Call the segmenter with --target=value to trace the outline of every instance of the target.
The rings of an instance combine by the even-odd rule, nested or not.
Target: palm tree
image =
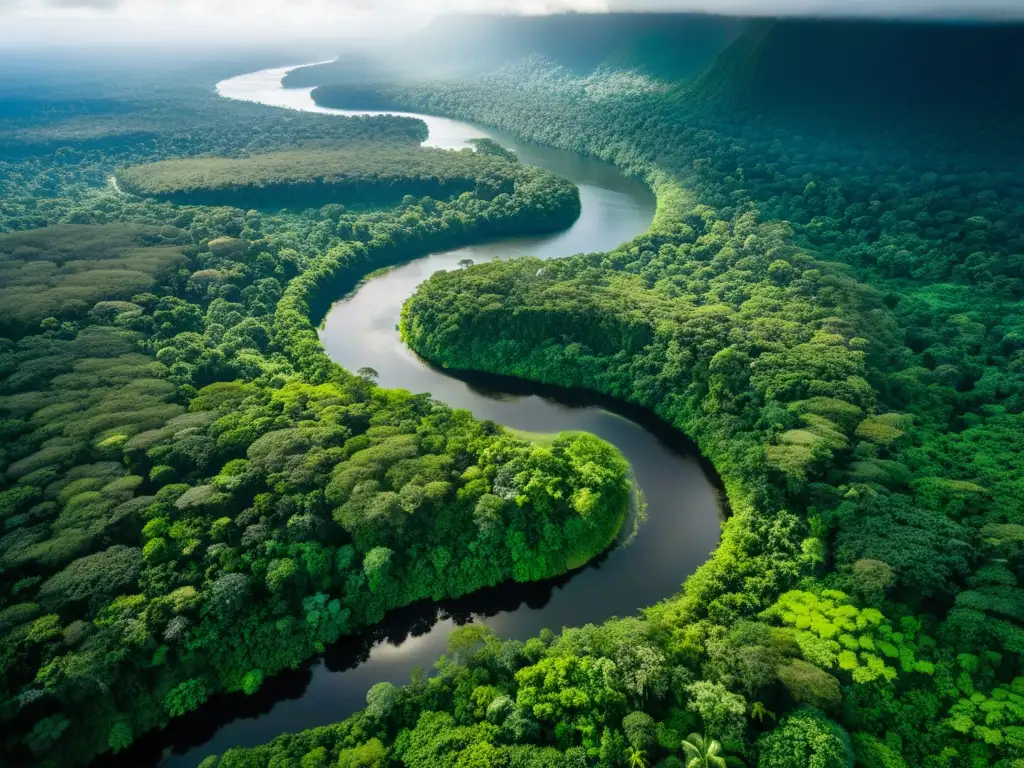
[[[742,766],[743,762],[736,758],[722,755],[722,747],[719,742],[696,733],[692,733],[681,743],[687,760],[685,768],[727,768],[727,766]]]
[[[626,757],[630,768],[646,768],[647,764],[645,751],[632,746],[626,749]]]
[[[768,717],[774,721],[776,715],[767,709],[763,702],[757,701],[752,704],[751,713],[751,719],[757,719],[759,722],[763,722],[764,718]]]

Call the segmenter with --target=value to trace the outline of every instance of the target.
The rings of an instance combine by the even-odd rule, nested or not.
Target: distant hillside
[[[930,23],[897,23],[808,20],[752,21],[744,33],[717,57],[688,95],[693,99],[730,106],[782,109],[789,107],[839,109],[849,112],[891,110],[931,113],[970,109],[1019,109],[1024,72],[1024,25],[961,25]]]
[[[380,52],[373,54],[365,52],[343,52],[336,60],[293,70],[286,75],[283,82],[286,88],[307,88],[329,83],[363,84],[373,82],[388,81],[401,78],[403,69],[393,62],[389,63],[389,56]]]
[[[947,115],[964,130],[981,121],[991,128],[1002,126],[998,116],[1024,114],[1020,93],[1024,87],[1024,24],[958,24],[935,22],[850,21],[815,19],[744,19],[682,14],[567,14],[550,16],[443,16],[396,49],[377,53],[377,64],[356,53],[332,64],[299,70],[286,83],[290,85],[346,85],[347,106],[379,107],[376,84],[419,86],[426,81],[435,93],[442,82],[464,82],[506,68],[529,57],[558,69],[557,77],[584,77],[598,70],[633,70],[671,84],[672,110],[691,116],[702,110],[749,110],[765,115],[789,115],[817,119],[849,118],[876,126],[893,113],[930,121]]]
[[[539,54],[578,74],[584,74],[606,63],[648,69],[653,74],[674,79],[698,70],[708,62],[743,29],[744,21],[722,17],[686,14],[572,14],[541,16],[453,16],[437,18],[423,34],[428,40],[441,41],[447,48],[468,61],[498,65],[530,55]]]
[[[345,54],[339,61],[295,71],[284,81],[288,87],[306,87],[323,84],[365,82],[373,80],[417,79],[461,76],[489,71],[531,55],[539,55],[577,74],[586,74],[601,66],[639,70],[664,80],[676,80],[701,71],[726,46],[744,30],[745,20],[703,15],[639,14],[571,14],[540,16],[463,15],[438,17],[425,29],[390,50],[379,52],[374,63],[361,54]]]

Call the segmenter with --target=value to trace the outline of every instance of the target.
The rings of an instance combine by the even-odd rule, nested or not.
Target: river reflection
[[[303,669],[274,676],[255,696],[222,696],[110,761],[111,765],[194,767],[208,754],[264,743],[281,734],[336,722],[363,707],[366,690],[376,682],[406,683],[415,668],[429,669],[443,652],[453,627],[482,618],[503,638],[527,639],[546,627],[554,630],[631,614],[673,594],[717,545],[722,510],[712,474],[686,439],[646,413],[593,396],[487,376],[456,377],[427,365],[402,345],[395,329],[402,303],[433,271],[456,268],[461,259],[485,260],[529,254],[544,258],[610,250],[647,230],[654,216],[655,198],[643,184],[594,159],[525,144],[503,134],[445,118],[422,116],[432,133],[426,144],[450,148],[465,147],[471,138],[489,137],[516,151],[522,161],[546,168],[574,182],[581,189],[582,215],[570,229],[552,236],[507,240],[423,257],[364,284],[354,295],[334,305],[326,317],[320,337],[331,358],[353,371],[365,365],[378,370],[381,385],[425,392],[454,407],[467,408],[477,416],[529,431],[587,430],[617,446],[630,463],[647,502],[648,520],[628,545],[617,547],[573,574],[539,584],[501,586],[445,603],[422,603],[392,612],[383,623],[361,634],[344,639]],[[279,83],[289,67],[243,75],[217,85],[220,95],[281,107],[333,114],[364,114],[316,107],[308,89],[284,90]]]

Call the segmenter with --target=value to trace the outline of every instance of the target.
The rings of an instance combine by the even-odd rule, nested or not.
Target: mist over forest
[[[218,4],[0,2],[0,541],[0,764],[16,766],[450,768],[1019,768],[1024,762],[1024,207],[1024,11],[1017,2],[781,2],[770,9],[736,1],[504,3]]]

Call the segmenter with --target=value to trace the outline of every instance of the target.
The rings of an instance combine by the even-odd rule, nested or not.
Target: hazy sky
[[[964,17],[1010,17],[1024,19],[1024,0],[0,0],[0,42],[45,43],[180,38],[227,42],[287,37],[334,36],[378,37],[421,25],[435,14],[449,12],[504,12],[539,13],[560,11],[659,10],[701,11],[740,14],[938,15]]]

